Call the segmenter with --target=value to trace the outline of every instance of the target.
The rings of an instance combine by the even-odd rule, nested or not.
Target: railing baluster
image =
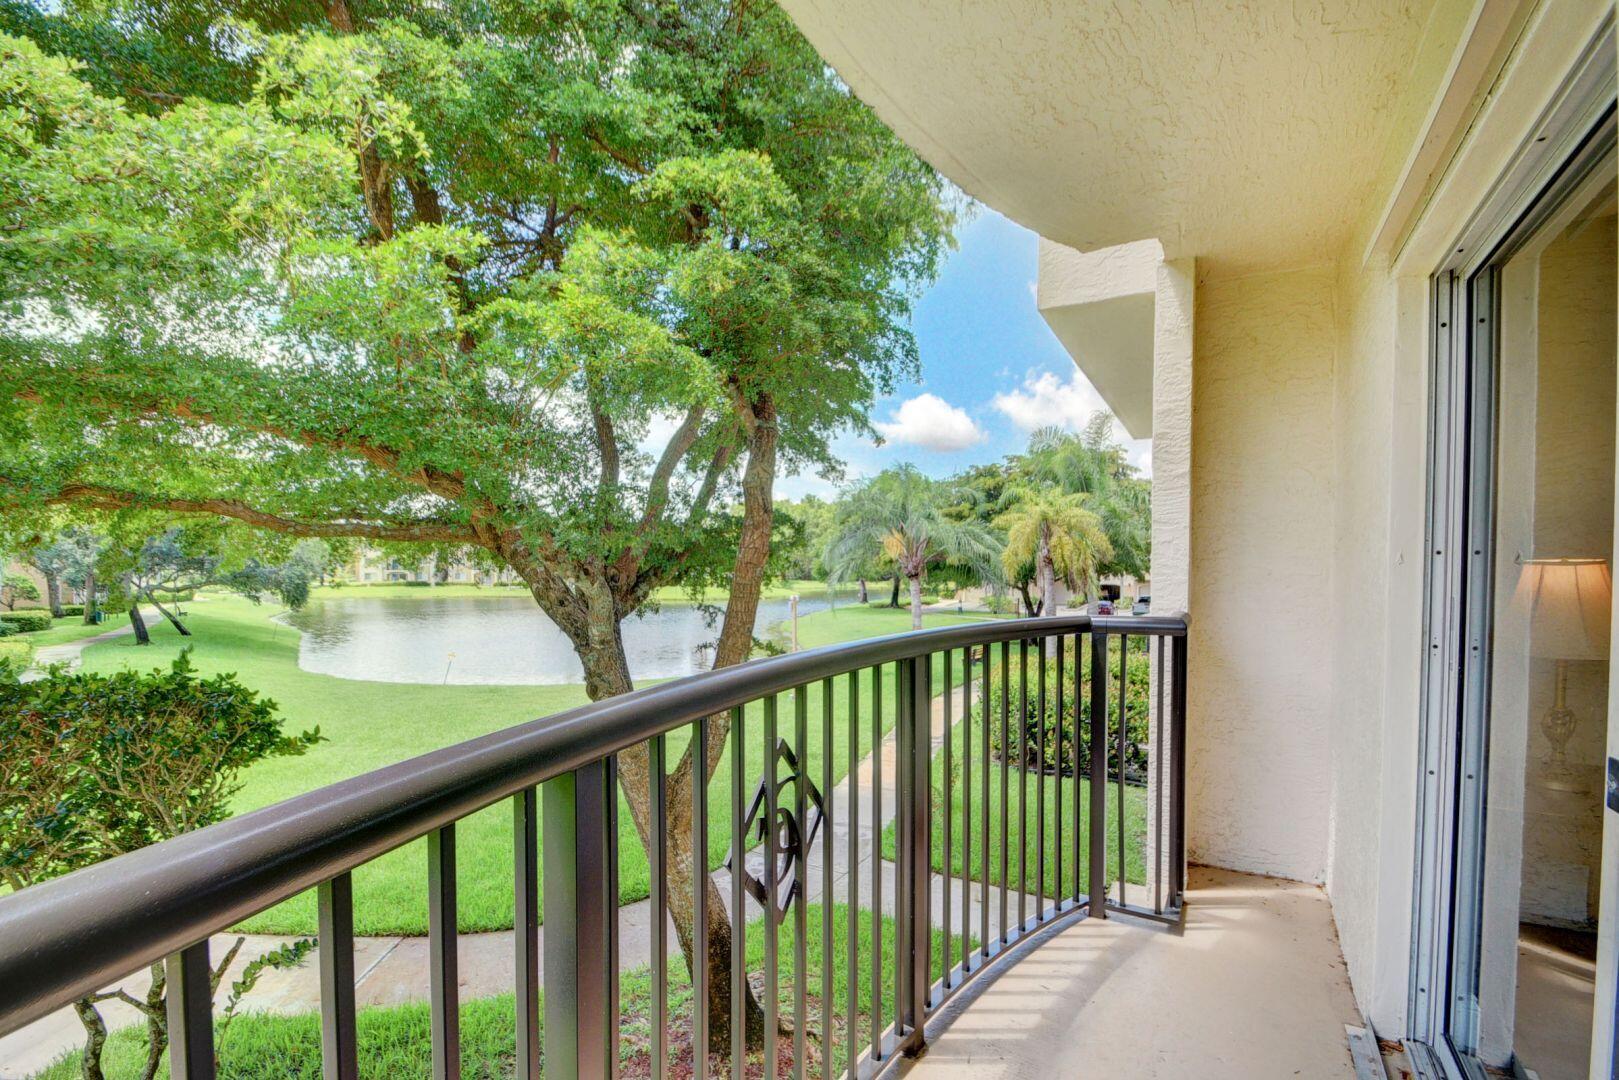
[[[962,891],[960,941],[962,976],[967,974],[970,952],[970,917],[973,873],[972,854],[972,716],[972,649],[970,645],[963,650],[963,690],[962,775],[963,811],[962,834]],[[946,782],[953,788],[953,778],[947,775]],[[946,968],[950,967],[947,955]]]
[[[1154,782],[1152,786],[1152,811],[1154,822],[1153,864],[1154,912],[1161,915],[1163,911],[1162,894],[1162,881],[1167,868],[1163,845],[1163,830],[1165,811],[1162,756],[1164,715],[1165,645],[1167,638],[1160,636],[1157,640],[1157,661],[1154,667],[1154,684],[1155,706],[1152,716],[1152,726],[1150,741]]]
[[[899,789],[904,809],[899,837],[900,850],[909,852],[904,862],[905,880],[897,885],[905,899],[905,919],[897,926],[905,941],[897,947],[897,963],[907,974],[902,984],[907,994],[898,1010],[897,1035],[905,1028],[901,1045],[909,1055],[923,1050],[923,1028],[926,1020],[931,969],[930,826],[931,695],[930,690],[931,657],[925,656],[900,662],[897,673],[903,689],[904,710],[896,718],[896,728],[905,731],[898,771],[901,778]]]
[[[861,1043],[858,1030],[859,1012],[858,981],[859,913],[859,809],[858,788],[860,715],[859,672],[850,672],[848,676],[848,701],[849,723],[848,751],[849,761],[846,804],[848,808],[847,859],[846,966],[847,981],[845,1002],[846,1024],[845,1040],[848,1076],[853,1077]]]
[[[452,822],[428,834],[430,1017],[432,1053],[432,1077],[436,1080],[456,1080],[460,1073],[457,912],[455,826]]]
[[[165,972],[167,1028],[169,1037],[170,1073],[172,1080],[213,1080],[215,1072],[209,942],[205,939],[165,958]]]
[[[667,1053],[667,923],[668,919],[667,860],[667,759],[666,737],[660,734],[648,741],[648,765],[650,776],[650,811],[652,842],[647,853],[652,906],[650,930],[650,958],[652,969],[652,1021],[651,1074],[654,1080],[661,1080],[665,1076]],[[694,777],[702,776],[702,763],[694,760]]]
[[[894,738],[896,750],[895,773],[895,802],[896,856],[893,866],[893,881],[896,935],[894,954],[895,1013],[893,1026],[896,1039],[902,1041],[910,996],[909,982],[911,974],[906,939],[909,915],[908,861],[912,847],[902,839],[907,835],[907,818],[912,808],[912,794],[905,785],[911,727],[908,723],[912,710],[908,695],[911,683],[906,659],[893,665]]]
[[[1018,912],[1017,932],[1020,936],[1026,929],[1027,868],[1028,786],[1028,639],[1019,639],[1019,685],[1017,738],[1018,834],[1017,848],[1018,886],[1017,900]]]
[[[704,1080],[707,1073],[709,1049],[709,976],[708,886],[707,857],[708,811],[707,762],[709,751],[709,720],[706,716],[693,723],[692,812],[693,961],[693,1075],[696,1080]],[[612,1032],[616,1042],[618,1028],[616,1007]]]
[[[617,1026],[610,1004],[618,972],[609,967],[612,957],[611,939],[617,915],[609,849],[616,846],[616,834],[609,833],[609,801],[616,801],[616,765],[611,758],[593,761],[542,785],[543,864],[546,929],[544,944],[545,1075],[550,1078],[606,1077],[611,1071],[609,1026]]]
[[[1127,633],[1119,636],[1120,646],[1119,693],[1117,747],[1118,770],[1117,793],[1117,820],[1116,827],[1118,846],[1117,859],[1119,904],[1123,907],[1126,903],[1126,843],[1125,800],[1127,740],[1127,701],[1128,697],[1127,670],[1129,639]]]
[[[1083,659],[1081,653],[1080,635],[1076,633],[1073,638],[1073,667],[1076,687],[1073,702],[1072,774],[1074,783],[1072,813],[1071,858],[1073,869],[1072,902],[1078,906],[1086,872],[1081,859],[1081,846],[1085,839],[1082,823],[1084,802],[1080,769],[1084,737],[1081,723],[1085,709],[1084,694],[1085,688]]]
[[[1044,921],[1046,869],[1045,842],[1046,809],[1045,788],[1046,716],[1045,639],[1037,639],[1036,705],[1036,721],[1037,727],[1035,780],[1037,795],[1036,868],[1036,921]]]
[[[747,989],[746,974],[745,847],[744,794],[743,779],[745,763],[744,711],[739,705],[731,711],[730,735],[732,832],[731,883],[731,919],[732,947],[730,972],[731,1002],[731,1080],[743,1080],[746,1044],[746,1019],[745,1008]]]
[[[348,872],[318,886],[317,894],[319,967],[322,1046],[322,1073],[325,1080],[355,1080],[358,1073],[357,1058],[353,934],[352,879]]]
[[[991,887],[990,860],[992,848],[990,825],[990,777],[991,773],[990,732],[992,721],[991,688],[991,647],[986,643],[981,650],[981,729],[980,733],[982,770],[980,799],[981,829],[982,844],[980,854],[980,941],[981,963],[988,960],[990,942],[989,919]]]
[[[952,951],[952,811],[953,807],[952,786],[952,745],[954,737],[952,706],[954,694],[951,650],[943,651],[943,756],[944,796],[942,845],[943,859],[942,927],[943,933],[943,989],[948,993],[949,987],[950,958]],[[931,862],[931,851],[924,854],[924,862]],[[923,796],[931,801],[931,790]],[[931,670],[931,657],[928,661]]]
[[[1008,893],[1011,859],[1009,802],[1011,781],[1010,772],[1011,745],[1010,736],[1010,643],[1003,641],[1001,645],[1001,697],[1000,706],[1001,738],[1000,837],[1000,927],[1002,945],[1010,942]]]
[[[516,1039],[516,1080],[539,1080],[541,1070],[539,1021],[540,977],[538,928],[540,919],[539,894],[538,791],[530,786],[514,796],[514,916]]]
[[[872,820],[870,829],[872,857],[871,954],[871,1058],[873,1062],[881,1061],[881,990],[883,985],[882,972],[882,848],[881,837],[883,830],[882,789],[882,666],[872,667],[871,696],[872,726]]]
[[[794,819],[799,832],[797,843],[799,849],[794,886],[797,892],[793,899],[794,927],[794,1042],[793,1077],[797,1080],[803,1080],[805,1060],[807,1056],[807,988],[808,978],[807,951],[808,859],[810,854],[808,838],[803,832],[807,818],[806,787],[809,781],[807,684],[794,687],[794,743],[798,766],[794,787]]]
[[[1177,637],[1172,640],[1170,753],[1171,759],[1170,795],[1172,810],[1170,817],[1171,837],[1171,900],[1178,910],[1182,905],[1185,886],[1185,832],[1184,807],[1187,680],[1189,638]]]
[[[764,917],[765,934],[764,943],[764,1006],[765,1018],[764,1065],[766,1078],[777,1077],[777,1038],[779,995],[779,920],[777,916],[776,840],[779,828],[777,817],[777,695],[771,694],[764,699],[763,742],[763,776],[765,835],[763,851],[763,879],[765,886]]]
[[[834,683],[830,676],[821,682],[822,720],[822,734],[821,738],[823,818],[821,824],[822,879],[820,893],[821,909],[821,1051],[823,1080],[830,1080],[834,1042],[832,1030],[833,1018],[833,925],[834,851],[833,842],[834,806],[833,791],[834,723],[833,719]]]
[[[1088,846],[1089,883],[1088,892],[1089,916],[1106,918],[1106,797],[1108,740],[1107,677],[1108,638],[1107,633],[1091,630],[1089,750],[1090,754]]]
[[[1064,893],[1063,830],[1063,789],[1064,785],[1063,766],[1063,715],[1065,659],[1063,637],[1060,633],[1055,636],[1055,699],[1054,704],[1056,745],[1053,752],[1054,796],[1053,826],[1055,835],[1053,844],[1054,860],[1054,907],[1061,911]]]

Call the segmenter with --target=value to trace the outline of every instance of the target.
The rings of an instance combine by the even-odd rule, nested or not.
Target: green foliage
[[[8,608],[13,608],[20,600],[38,600],[40,596],[39,589],[33,580],[25,574],[14,572],[6,572],[0,578],[0,591],[3,595],[4,604]]]
[[[84,606],[75,604],[64,604],[61,609],[63,617],[78,617],[83,615],[84,611]]]
[[[28,641],[12,640],[0,640],[0,682],[7,681],[17,678],[30,666],[34,648]],[[0,638],[4,638],[8,632],[0,627]]]
[[[930,479],[909,464],[887,470],[847,494],[838,504],[832,536],[824,557],[836,580],[844,580],[886,560],[908,578],[919,579],[935,566],[947,566],[975,574],[985,581],[998,579],[996,563],[1002,546],[990,530],[976,520],[955,521],[946,510],[962,494],[954,485]]]
[[[13,628],[14,632],[23,633],[50,629],[53,620],[49,611],[44,609],[28,609],[24,610],[0,612],[0,624]]]
[[[0,46],[0,309],[30,332],[0,336],[0,504],[23,522],[44,522],[63,503],[160,527],[173,514],[223,516],[281,534],[478,550],[513,568],[581,650],[661,587],[716,585],[734,570],[739,475],[757,450],[769,466],[836,474],[831,439],[866,426],[871,401],[916,368],[909,305],[947,248],[954,215],[942,181],[853,97],[774,4],[574,2],[266,6],[256,1],[27,8],[7,0]],[[674,421],[675,437],[644,450],[649,432]]]
[[[265,758],[300,754],[320,740],[318,729],[295,735],[283,735],[272,704],[227,675],[198,678],[184,652],[168,670],[98,674],[55,671],[35,682],[0,681],[0,744],[8,747],[0,771],[0,881],[15,890],[223,819],[244,767]]]
[[[1008,761],[1024,763],[1029,769],[1074,776],[1076,732],[1078,737],[1077,772],[1087,776],[1090,768],[1090,674],[1088,646],[1079,665],[1069,648],[1063,667],[1060,696],[1054,645],[1047,647],[1044,682],[1046,689],[1044,714],[1039,710],[1040,662],[1034,649],[1030,649],[1026,692],[1015,647],[1011,652],[1010,671],[1003,677],[999,653],[993,654],[988,689],[991,714],[998,717],[1004,705],[1011,719],[1008,742],[1003,743],[998,723],[990,726],[991,751],[999,760],[1005,747]],[[1150,658],[1138,641],[1133,643],[1126,662],[1126,741],[1124,765],[1126,779],[1145,782],[1148,761],[1150,702]],[[1108,670],[1108,774],[1116,779],[1120,771],[1117,749],[1119,637],[1109,639]],[[1044,755],[1040,754],[1044,729]],[[1020,717],[1026,718],[1020,733]]]
[[[1001,563],[1009,581],[1065,582],[1070,589],[1088,593],[1095,581],[1099,567],[1113,558],[1113,549],[1099,516],[1088,509],[1089,497],[1081,494],[1067,494],[1048,486],[1039,487],[1018,485],[1006,490],[1012,507],[995,519],[995,525],[1008,531]]]

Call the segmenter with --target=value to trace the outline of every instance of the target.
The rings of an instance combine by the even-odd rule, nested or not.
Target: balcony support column
[[[550,1080],[609,1076],[613,941],[616,930],[617,888],[612,876],[611,800],[617,799],[614,759],[599,760],[541,785],[543,811],[545,1076]]]

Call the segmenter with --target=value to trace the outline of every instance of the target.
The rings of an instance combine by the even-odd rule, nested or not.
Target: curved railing
[[[395,847],[426,836],[434,1076],[458,1076],[454,823],[502,800],[513,800],[518,1077],[539,1076],[539,992],[543,985],[547,1075],[609,1076],[618,1052],[617,881],[617,758],[645,746],[651,782],[654,986],[667,986],[668,735],[687,729],[706,758],[711,724],[727,718],[732,831],[729,918],[734,940],[746,940],[750,915],[765,924],[767,1055],[777,1039],[779,996],[791,990],[793,1060],[804,1062],[807,1038],[831,1062],[840,1024],[849,1076],[879,1071],[899,1052],[919,1049],[927,1017],[1012,944],[1050,921],[1118,908],[1165,919],[1178,916],[1183,879],[1183,739],[1186,657],[1184,617],[1070,617],[978,622],[819,648],[684,678],[496,732],[273,805],[0,898],[0,1034],[8,1033],[158,961],[167,961],[171,1066],[176,1078],[214,1075],[208,937],[307,889],[318,889],[324,1075],[356,1076],[351,871]],[[881,992],[859,1002],[852,973],[836,1018],[831,933],[835,889],[849,900],[846,967],[870,964],[873,988],[895,978],[894,1015],[886,1015]],[[823,927],[819,986],[812,989],[803,946],[815,859]],[[884,802],[884,754],[860,755],[861,738],[885,739],[889,698],[896,759],[893,797]],[[698,954],[706,953],[707,863],[693,879]],[[1131,649],[1149,653],[1147,701],[1129,701]],[[883,966],[882,889],[891,883],[897,955]],[[692,832],[708,835],[710,784],[690,785]],[[666,1014],[655,996],[652,1075],[662,1076]],[[847,748],[848,780],[836,797],[832,751],[841,733]],[[894,868],[881,861],[886,806],[895,805]],[[537,882],[546,887],[544,978],[539,973]],[[784,984],[777,946],[791,916],[794,955]],[[699,1004],[690,1018],[696,1046],[708,1044],[708,1014]],[[707,1001],[709,971],[697,964],[692,1001]],[[731,988],[745,985],[743,949],[732,950]],[[819,997],[818,1035],[808,1034],[806,999]],[[1144,745],[1126,712],[1152,715]],[[740,1070],[742,1025],[734,1022],[731,1069]],[[1016,874],[1012,869],[1010,804],[1017,804]],[[1085,725],[1077,713],[1084,686],[1089,714],[1110,722]],[[753,776],[747,762],[756,737],[764,766]],[[818,687],[820,717],[812,730],[807,705]],[[1144,836],[1126,836],[1127,819],[1144,819]],[[537,811],[543,798],[545,841],[540,858]],[[757,788],[758,806],[745,815],[742,795]],[[792,717],[783,723],[778,705],[789,694]],[[769,857],[746,860],[763,837]],[[821,776],[809,775],[818,739]],[[870,908],[870,935],[854,929]],[[732,993],[734,1021],[745,995]]]

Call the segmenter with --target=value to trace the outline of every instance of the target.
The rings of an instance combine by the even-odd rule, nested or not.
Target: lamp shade
[[[1525,605],[1530,619],[1531,653],[1535,657],[1563,660],[1595,660],[1607,658],[1612,585],[1609,568],[1605,560],[1592,558],[1526,559],[1522,566],[1516,601]]]

